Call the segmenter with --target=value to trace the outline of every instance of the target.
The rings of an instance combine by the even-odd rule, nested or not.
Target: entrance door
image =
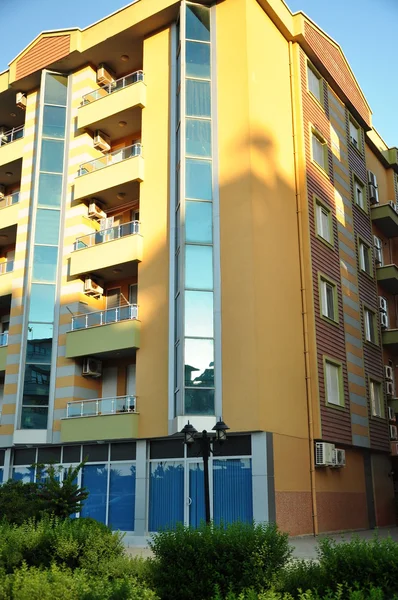
[[[187,521],[190,526],[198,527],[202,521],[205,521],[205,510],[204,487],[204,475],[203,460],[187,462],[188,479],[187,486],[188,490],[187,503]]]

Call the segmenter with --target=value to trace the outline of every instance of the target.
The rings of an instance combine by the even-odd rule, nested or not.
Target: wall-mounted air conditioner
[[[346,455],[345,450],[337,448],[335,448],[334,451],[334,467],[345,467],[346,465]]]
[[[97,298],[103,295],[103,288],[96,283],[92,278],[86,278],[84,284],[84,291],[86,295],[92,296]]]
[[[16,106],[21,109],[24,110],[26,109],[27,102],[27,98],[25,94],[21,92],[18,92],[16,95]]]
[[[104,63],[101,63],[97,71],[97,83],[102,85],[109,84],[113,83],[115,81],[116,77],[114,72]]]
[[[398,438],[398,433],[397,426],[393,425],[389,425],[390,437],[391,440],[397,440]]]
[[[100,360],[89,357],[84,359],[82,371],[83,376],[96,378],[101,377],[102,371],[102,363]]]
[[[393,381],[393,368],[389,365],[384,365],[384,374],[386,381]]]
[[[390,397],[394,396],[394,385],[392,381],[386,381],[386,392],[387,396],[391,396]]]
[[[93,219],[102,219],[106,218],[106,214],[97,203],[95,199],[92,199],[89,204],[88,209],[88,216]]]
[[[322,442],[315,442],[315,462],[316,466],[333,466],[334,462],[334,452],[335,448],[334,444]]]
[[[5,186],[2,184],[0,184],[0,199],[3,199],[5,196]]]
[[[392,407],[388,406],[388,418],[390,422],[396,422],[396,417],[394,409]]]
[[[106,134],[99,130],[98,129],[95,133],[93,140],[93,144],[94,148],[103,151],[109,151],[111,146],[110,145],[110,137]]]

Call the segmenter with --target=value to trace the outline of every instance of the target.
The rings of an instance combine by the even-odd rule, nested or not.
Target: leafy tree
[[[43,503],[37,492],[37,484],[33,483],[23,483],[22,481],[10,480],[0,486],[0,520],[4,519],[9,522],[17,525],[21,525],[25,521],[32,518],[38,519],[43,515]]]

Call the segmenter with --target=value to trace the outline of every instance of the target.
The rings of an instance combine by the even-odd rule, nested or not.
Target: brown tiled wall
[[[44,68],[69,54],[70,44],[70,35],[63,35],[61,36],[51,36],[41,39],[25,54],[18,60],[16,68],[16,78],[20,79],[34,72]]]

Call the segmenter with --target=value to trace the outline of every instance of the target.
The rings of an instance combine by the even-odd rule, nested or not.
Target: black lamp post
[[[206,430],[203,430],[201,434],[194,436],[199,432],[188,422],[181,431],[184,435],[184,443],[188,446],[190,446],[197,440],[200,446],[200,452],[203,456],[204,472],[204,487],[205,509],[205,519],[207,524],[210,524],[210,501],[209,478],[209,473],[208,464],[211,451],[211,438]],[[226,433],[229,427],[220,419],[212,429],[215,433],[216,440],[221,444],[224,443],[227,437]]]

